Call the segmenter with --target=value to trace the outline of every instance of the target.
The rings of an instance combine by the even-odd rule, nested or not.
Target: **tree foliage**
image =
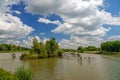
[[[37,38],[34,38],[33,41],[33,45],[30,51],[30,53],[34,53],[39,54],[46,53],[46,50],[44,44],[42,42],[38,42]]]
[[[13,44],[0,44],[0,50],[1,52],[6,51],[19,51],[28,50],[28,48],[17,46]]]
[[[84,50],[85,49],[81,46],[78,47],[78,52],[81,52],[81,54]]]
[[[109,41],[101,43],[101,49],[102,51],[115,52],[120,52],[120,41]]]
[[[27,56],[31,58],[33,58],[34,55],[36,58],[38,55],[39,58],[50,57],[57,56],[59,51],[59,47],[55,39],[56,38],[51,38],[50,40],[46,41],[46,44],[41,43],[43,42],[38,42],[37,38],[34,38],[33,41],[33,45],[30,50],[30,52],[32,55],[33,56],[30,55],[25,54],[21,57],[23,58],[24,56],[26,59]],[[37,56],[35,55],[37,54]]]
[[[52,38],[48,41],[46,41],[46,45],[45,45],[47,52],[48,56],[56,56],[59,50],[59,47],[55,39],[56,38]]]
[[[99,49],[94,46],[89,46],[84,48],[86,49],[84,50],[89,51],[97,51]]]

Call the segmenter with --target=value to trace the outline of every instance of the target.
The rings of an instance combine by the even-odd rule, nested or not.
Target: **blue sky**
[[[91,45],[99,47],[100,43],[110,40],[120,40],[120,4],[119,6],[120,0],[59,0],[61,1],[53,0],[36,0],[38,1],[30,0],[0,0],[0,11],[1,9],[0,16],[1,16],[0,23],[0,43],[8,43],[15,44],[23,46],[28,47],[32,46],[32,39],[33,37],[37,37],[39,41],[45,43],[45,41],[50,39],[51,37],[55,37],[61,48],[72,48],[76,49],[79,46],[87,46]]]

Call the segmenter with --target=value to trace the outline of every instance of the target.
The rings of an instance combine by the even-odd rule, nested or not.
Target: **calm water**
[[[18,53],[16,58],[14,60],[11,55],[12,54],[7,54],[8,53],[4,54],[0,54],[0,67],[1,67],[9,71],[14,72],[16,68],[22,65],[24,65],[30,67],[32,70],[34,75],[33,76],[33,80],[120,80],[120,59],[108,57],[100,56],[101,55],[87,54],[81,54],[82,58],[82,59],[80,58],[76,55],[72,55],[68,54],[63,56],[65,57],[61,58],[51,58],[35,60],[29,60],[23,61],[19,60],[20,53]]]

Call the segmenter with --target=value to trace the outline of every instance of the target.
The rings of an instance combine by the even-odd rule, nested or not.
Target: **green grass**
[[[0,80],[18,80],[18,78],[13,74],[0,68]]]
[[[95,54],[99,52],[100,51],[85,51],[82,53],[86,53]]]
[[[23,66],[19,67],[15,72],[15,76],[20,80],[31,80],[32,78],[32,72],[30,68],[26,68]]]

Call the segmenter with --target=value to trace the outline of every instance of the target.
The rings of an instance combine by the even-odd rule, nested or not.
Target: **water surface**
[[[22,65],[24,65],[30,67],[32,70],[34,75],[33,76],[33,80],[120,80],[120,59],[116,58],[109,57],[103,56],[92,54],[81,54],[82,58],[79,58],[78,56],[70,54],[64,55],[64,57],[62,58],[49,58],[43,59],[27,60],[21,61],[19,58],[19,57],[21,54],[22,53],[18,53],[16,57],[16,58],[13,59],[11,55],[12,54],[0,54],[0,67],[1,67],[9,71],[14,72],[16,68]]]

